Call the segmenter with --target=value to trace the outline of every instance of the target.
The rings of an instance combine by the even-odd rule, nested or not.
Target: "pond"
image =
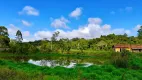
[[[69,61],[63,60],[64,61],[56,60],[33,60],[31,59],[27,62],[29,63],[40,66],[46,66],[51,67],[55,67],[59,66],[67,68],[73,68],[78,64],[82,64],[82,67],[88,67],[94,64],[92,63],[85,62],[81,63],[76,62],[78,61],[71,60],[73,61]]]
[[[27,62],[31,64],[33,64],[38,66],[42,66],[53,67],[51,68],[59,66],[62,67],[69,68],[73,68],[77,66],[86,67],[88,67],[95,64],[99,65],[104,64],[105,60],[101,58],[84,57],[80,57],[66,56],[44,56],[40,57],[42,56],[37,57],[36,55],[36,57],[34,56],[30,57],[32,56],[9,56],[9,57],[8,56],[4,57],[0,57],[1,58],[6,59],[23,62]]]

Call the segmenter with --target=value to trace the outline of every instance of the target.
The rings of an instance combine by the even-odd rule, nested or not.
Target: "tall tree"
[[[52,43],[56,41],[58,36],[59,36],[59,33],[61,32],[58,31],[54,33],[51,38],[51,51],[52,49]]]
[[[10,40],[8,36],[9,36],[8,33],[8,31],[6,27],[2,26],[0,26],[0,47],[4,47],[9,46],[9,44]]]
[[[127,33],[124,33],[124,36],[127,37],[128,37]]]
[[[22,34],[20,30],[19,29],[16,33],[16,38],[17,42],[20,42],[18,43],[22,42],[23,39]]]
[[[6,27],[2,26],[0,26],[0,35],[3,36],[9,36],[8,33],[8,31]]]
[[[138,34],[138,38],[142,39],[142,25],[138,31],[137,30]]]

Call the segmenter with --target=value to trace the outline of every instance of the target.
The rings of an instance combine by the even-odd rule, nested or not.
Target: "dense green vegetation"
[[[45,38],[42,40],[37,40],[33,42],[22,42],[23,38],[22,36],[22,32],[18,30],[16,34],[16,39],[12,40],[12,39],[10,40],[8,36],[8,32],[6,28],[4,26],[0,26],[0,48],[7,48],[8,46],[9,50],[7,50],[11,53],[23,54],[34,53],[65,53],[69,54],[70,53],[75,52],[79,54],[82,54],[88,52],[93,53],[91,52],[98,51],[113,51],[113,46],[116,44],[142,44],[141,36],[142,34],[142,26],[138,31],[138,37],[130,36],[129,37],[126,33],[123,35],[114,35],[116,34],[103,35],[99,38],[90,39],[78,38],[69,39],[67,38],[57,39],[60,33],[58,31],[53,34],[50,41]]]
[[[79,66],[79,63],[75,68],[71,68],[57,67],[53,68],[37,66],[30,64],[29,64],[25,62],[21,63],[22,62],[17,62],[4,60],[0,60],[0,76],[1,80],[12,80],[10,79],[19,80],[141,80],[142,78],[142,66],[141,64],[142,60],[139,60],[135,58],[134,60],[136,60],[134,64],[133,65],[129,65],[129,68],[121,68],[115,67],[112,65],[94,65],[86,68],[84,67]],[[132,61],[133,63],[133,60],[130,60],[130,62]],[[137,67],[134,67],[135,66]]]
[[[8,32],[6,28],[4,26],[0,26],[0,80],[142,80],[142,53],[132,53],[125,50],[120,53],[114,52],[113,49],[113,45],[118,44],[142,44],[142,26],[138,31],[138,37],[130,36],[126,34],[122,35],[108,34],[110,35],[103,35],[99,38],[89,39],[79,38],[67,39],[69,38],[58,39],[60,32],[56,32],[52,35],[51,40],[47,40],[46,38],[42,40],[37,40],[33,42],[22,42],[23,38],[22,33],[19,29],[15,35],[16,35],[16,39],[13,40],[9,38]],[[65,68],[60,66],[52,68],[50,67],[42,66],[38,66],[31,64],[29,64],[26,60],[23,62],[17,59],[17,61],[10,59],[14,57],[31,59],[29,58],[35,58],[37,59],[41,57],[45,59],[48,57],[55,59],[60,56],[63,56],[69,58],[68,56],[79,58],[88,58],[88,60],[95,59],[94,62],[99,63],[99,65],[93,65],[89,67],[85,67],[79,66],[83,64],[79,64],[74,68]],[[63,59],[65,58],[60,58]]]

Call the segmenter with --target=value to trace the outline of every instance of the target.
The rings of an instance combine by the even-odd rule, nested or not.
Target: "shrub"
[[[119,53],[117,52],[112,53],[111,58],[111,60],[112,64],[118,67],[123,68],[129,68],[127,67],[134,69],[142,69],[142,66],[141,62],[142,64],[142,59],[138,56],[134,54],[130,54],[130,52],[125,50],[123,50],[123,51]]]
[[[142,59],[139,57],[135,55],[131,55],[130,57],[129,64],[130,65],[132,69],[142,69]]]
[[[123,51],[119,53],[120,52],[116,52],[112,53],[111,58],[111,60],[112,64],[116,66],[116,67],[127,68],[129,63],[129,56],[130,52],[126,50],[123,50]]]
[[[25,74],[25,73],[18,71],[12,70],[8,68],[6,68],[0,67],[1,68],[0,71],[0,80],[31,80],[27,78],[30,78],[26,75]]]

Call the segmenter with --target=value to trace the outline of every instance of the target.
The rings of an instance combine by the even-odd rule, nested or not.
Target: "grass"
[[[76,68],[71,68],[57,67],[53,68],[45,67],[36,66],[31,64],[25,63],[27,62],[22,63],[20,62],[16,62],[5,60],[0,60],[0,80],[12,80],[14,76],[15,77],[14,80],[142,80],[142,70],[136,70],[124,68],[117,68],[111,65],[101,65],[103,66],[94,65],[87,68],[79,66],[75,67]],[[23,78],[20,78],[21,77]]]
[[[116,67],[112,65],[109,63],[101,65],[95,65],[85,68],[87,67],[82,67],[81,64],[78,64],[75,68],[71,68],[57,67],[52,68],[44,66],[38,66],[24,62],[19,62],[10,60],[6,60],[2,58],[0,60],[0,80],[142,80],[142,61],[141,57],[142,55],[139,53],[137,53],[132,56],[130,64],[131,67],[126,68],[122,68]],[[79,58],[89,58],[87,59],[93,58],[104,61],[107,60],[109,60],[111,56],[111,52],[105,52],[107,53],[101,52],[94,52],[94,53],[90,55],[88,54],[84,55],[80,54],[76,55],[77,54],[66,54],[48,53],[40,53],[24,55],[20,54],[1,53],[0,52],[0,57],[15,57],[19,56],[34,57],[40,57],[44,58],[49,57],[58,57],[62,56],[67,57],[69,56]]]

